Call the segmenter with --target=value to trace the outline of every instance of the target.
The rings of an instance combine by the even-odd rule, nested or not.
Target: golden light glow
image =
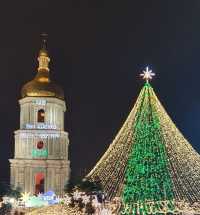
[[[49,78],[47,77],[42,77],[38,78],[39,83],[40,82],[44,82],[48,83],[49,82]]]
[[[46,54],[40,53],[39,57],[38,58],[39,64],[38,71],[49,71],[49,69],[48,65],[50,61],[50,59]]]
[[[169,161],[169,169],[173,184],[173,189],[175,197],[174,202],[184,202],[184,208],[188,204],[189,209],[195,207],[196,204],[200,210],[200,156],[191,145],[184,137],[175,125],[168,115],[155,94],[153,88],[151,88],[151,103],[155,108],[158,115],[168,157]],[[139,113],[141,104],[143,102],[142,97],[145,89],[143,88],[140,93],[138,98],[133,108],[124,124],[111,144],[105,153],[86,177],[93,181],[99,178],[105,191],[110,199],[121,195],[124,182],[125,171],[130,150],[135,141],[134,133],[133,129],[136,116]]]

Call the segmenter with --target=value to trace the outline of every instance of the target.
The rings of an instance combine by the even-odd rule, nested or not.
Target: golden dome
[[[45,70],[45,72],[39,71],[36,76],[33,80],[27,83],[22,87],[21,94],[22,98],[27,97],[55,97],[60,99],[64,99],[64,94],[63,90],[59,86],[52,82],[49,78],[49,71],[48,74]]]
[[[21,94],[22,98],[27,97],[55,97],[60,99],[64,99],[64,93],[61,87],[60,87],[51,81],[49,75],[49,68],[48,66],[50,59],[48,55],[48,53],[45,47],[45,40],[42,48],[39,53],[38,59],[39,63],[38,71],[37,74],[33,80],[27,83],[22,87]]]

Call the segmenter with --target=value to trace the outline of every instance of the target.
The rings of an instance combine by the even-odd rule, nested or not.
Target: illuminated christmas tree
[[[169,163],[166,149],[165,140],[164,140],[160,123],[157,110],[155,106],[156,101],[153,90],[150,84],[147,81],[141,92],[141,101],[139,109],[135,117],[135,122],[133,126],[134,138],[134,143],[132,146],[128,159],[125,177],[123,192],[124,214],[130,214],[151,213],[159,210],[163,201],[166,202],[165,208],[169,211],[173,211],[174,207],[173,206],[174,195],[173,190],[173,186],[169,170]]]
[[[146,81],[132,110],[127,119],[108,149],[96,165],[86,177],[93,181],[100,180],[103,187],[109,198],[121,197],[122,201],[122,208],[121,213],[126,215],[137,214],[157,214],[181,212],[187,210],[192,211],[195,207],[199,212],[200,192],[200,156],[192,147],[177,128],[168,115],[155,94],[153,89],[148,81],[155,75],[147,69],[141,75]]]

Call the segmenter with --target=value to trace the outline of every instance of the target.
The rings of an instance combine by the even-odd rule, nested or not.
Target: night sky
[[[0,180],[9,181],[9,166],[8,159],[13,157],[14,141],[13,131],[19,129],[19,110],[18,99],[20,99],[20,90],[24,83],[32,79],[37,71],[37,56],[41,41],[40,34],[44,32],[48,33],[48,49],[51,57],[50,70],[52,79],[63,87],[68,111],[65,118],[66,124],[66,129],[69,133],[70,143],[70,154],[72,173],[73,177],[83,175],[93,167],[112,141],[128,115],[143,85],[139,73],[148,65],[157,75],[152,84],[157,95],[177,126],[191,143],[195,149],[200,152],[200,146],[199,142],[200,136],[200,98],[199,94],[200,66],[200,0],[170,0],[166,1],[156,0],[129,0],[114,0],[98,1],[94,0],[36,1],[25,1],[6,1],[0,5],[0,114]]]

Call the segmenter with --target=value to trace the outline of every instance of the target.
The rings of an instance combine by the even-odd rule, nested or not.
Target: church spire
[[[41,33],[42,39],[42,44],[41,49],[40,49],[38,58],[39,64],[38,71],[46,71],[48,72],[49,70],[48,63],[49,65],[50,59],[48,55],[47,46],[46,42],[47,44],[47,34],[43,33],[42,35]]]

